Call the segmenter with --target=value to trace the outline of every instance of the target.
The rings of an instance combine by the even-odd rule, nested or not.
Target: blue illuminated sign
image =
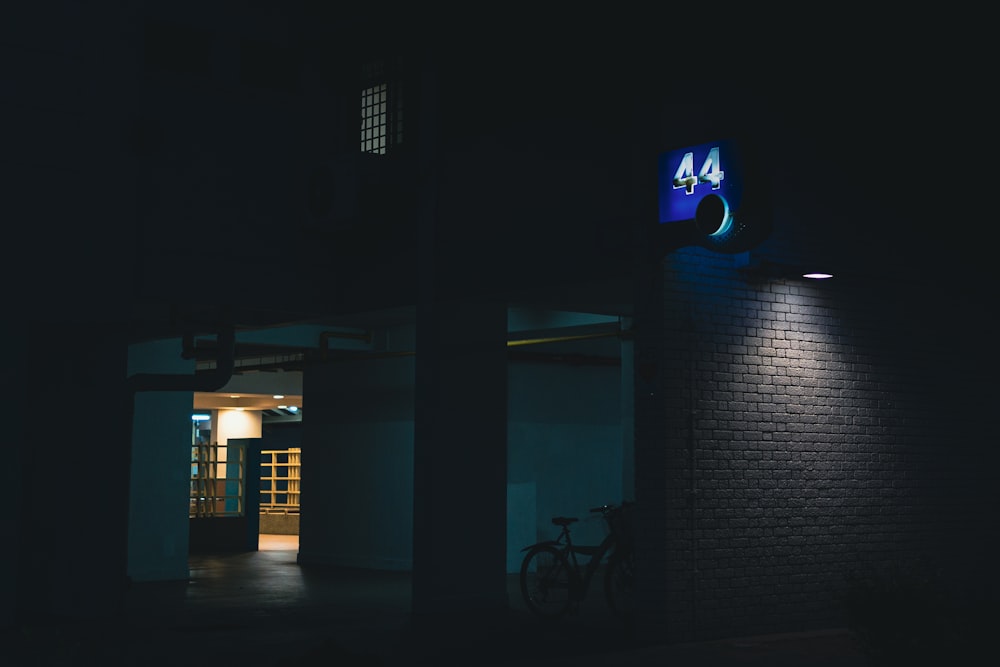
[[[660,224],[695,220],[699,205],[705,200],[700,218],[711,220],[712,231],[708,232],[710,236],[722,235],[727,232],[743,198],[743,169],[742,160],[735,142],[728,140],[721,140],[661,153],[659,160],[659,220]]]

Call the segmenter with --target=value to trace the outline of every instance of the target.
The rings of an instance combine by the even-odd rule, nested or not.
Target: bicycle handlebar
[[[636,501],[629,501],[625,500],[619,505],[607,504],[597,507],[592,508],[588,511],[592,513],[605,513],[612,511],[625,508],[633,505]]]

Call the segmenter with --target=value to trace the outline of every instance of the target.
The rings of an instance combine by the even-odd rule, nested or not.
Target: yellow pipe
[[[514,347],[518,346],[569,341],[622,336],[624,332],[618,331],[610,332],[569,336],[554,337],[511,340],[507,342],[507,347]]]
[[[541,338],[520,339],[507,341],[507,347],[515,347],[529,345],[591,339],[613,337],[627,337],[631,335],[631,331],[617,331],[610,332]],[[368,359],[412,356],[417,353],[411,349],[406,351],[368,353],[364,352],[358,352],[341,356],[340,359]]]

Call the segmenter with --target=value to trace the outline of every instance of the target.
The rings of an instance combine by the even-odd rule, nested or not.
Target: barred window
[[[369,64],[364,69],[363,76],[370,81],[374,78],[377,82],[365,86],[361,92],[361,152],[377,154],[386,154],[392,147],[401,143],[403,138],[403,112],[402,85],[397,81],[389,80],[385,68],[379,64]]]
[[[260,514],[299,514],[301,455],[301,448],[290,448],[285,450],[262,450],[261,459]]]
[[[245,456],[245,446],[236,444],[222,445],[218,443],[198,442],[192,446],[189,514],[190,518],[200,518],[224,516],[243,516]]]

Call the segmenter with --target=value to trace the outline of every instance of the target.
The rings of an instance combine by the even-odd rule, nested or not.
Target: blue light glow
[[[733,218],[730,208],[729,203],[726,198],[720,196],[724,206],[723,221],[717,230],[708,236],[717,237],[722,235],[729,231],[732,226]]]
[[[659,223],[670,223],[694,220],[697,206],[706,195],[715,194],[723,198],[727,206],[726,220],[712,236],[723,235],[730,227],[733,214],[737,212],[742,201],[743,177],[742,159],[734,140],[721,140],[666,152],[659,155]]]

